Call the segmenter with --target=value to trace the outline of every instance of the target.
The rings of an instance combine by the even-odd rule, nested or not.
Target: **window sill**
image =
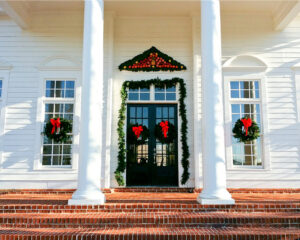
[[[59,167],[55,166],[42,166],[39,168],[35,169],[35,171],[65,171],[70,172],[75,171],[73,172],[77,171],[77,169],[73,169],[72,166],[63,166]]]
[[[251,166],[247,167],[237,167],[229,168],[227,169],[228,173],[230,171],[238,172],[236,171],[249,171],[253,172],[257,171],[258,172],[266,172],[271,170],[269,169],[268,169],[261,167],[254,167]]]

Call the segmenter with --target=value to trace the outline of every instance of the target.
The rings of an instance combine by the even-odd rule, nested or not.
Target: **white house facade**
[[[123,178],[124,187],[146,187],[151,186],[204,188],[197,201],[205,204],[230,204],[234,202],[226,188],[300,188],[300,3],[296,1],[232,1],[228,0],[166,1],[87,0],[83,1],[6,1],[0,1],[0,189],[77,189],[69,204],[96,204],[106,202],[100,188],[114,188],[119,186]],[[73,128],[69,141],[61,143],[47,138],[44,133],[45,122],[57,117],[72,122]],[[234,138],[232,130],[237,120],[246,116],[257,122],[261,133],[257,139],[243,143]],[[159,142],[154,135],[159,124],[167,121],[174,136],[169,142]],[[132,126],[144,126],[145,141],[138,144],[131,143],[128,136]],[[149,70],[147,65],[146,58],[150,61]]]

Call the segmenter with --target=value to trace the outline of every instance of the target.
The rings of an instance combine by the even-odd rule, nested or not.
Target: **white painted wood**
[[[2,0],[4,1],[0,1],[0,6],[5,12],[8,15],[23,29],[27,29],[30,25],[30,14],[27,7],[26,2],[22,2],[14,1]]]
[[[220,4],[219,0],[201,1],[201,30],[202,84],[203,104],[202,108],[203,114],[203,133],[202,137],[203,155],[203,190],[198,196],[197,201],[202,204],[235,204],[226,188],[225,150],[224,127],[224,114],[222,73],[221,58],[222,54],[221,45]]]
[[[49,10],[32,14],[32,21],[30,31],[23,30],[7,16],[0,16],[0,62],[10,62],[10,72],[6,100],[5,131],[2,159],[3,166],[1,170],[0,188],[18,187],[28,188],[71,187],[75,188],[77,179],[77,169],[34,169],[34,163],[37,158],[34,154],[36,148],[40,149],[40,143],[35,142],[36,136],[40,137],[40,129],[34,119],[39,111],[39,84],[41,80],[38,67],[46,60],[54,56],[63,56],[81,65],[82,55],[82,43],[83,19],[81,11],[69,11],[53,12]],[[227,187],[299,187],[300,181],[299,168],[285,168],[285,163],[299,163],[300,143],[299,126],[299,105],[296,100],[299,95],[296,90],[295,69],[290,69],[299,63],[300,53],[300,17],[296,17],[283,31],[274,31],[273,20],[272,16],[257,12],[230,12],[222,11],[222,38],[223,62],[238,56],[250,55],[265,59],[268,64],[268,68],[265,73],[264,84],[266,95],[262,100],[266,101],[266,110],[268,125],[268,129],[270,137],[270,148],[269,152],[270,170],[246,169],[240,169],[227,171]],[[117,135],[115,130],[117,126],[117,116],[119,108],[119,90],[123,81],[132,79],[140,80],[158,77],[163,78],[182,77],[187,84],[187,91],[188,139],[191,155],[190,180],[187,186],[195,187],[194,165],[194,120],[193,87],[194,73],[193,40],[200,46],[200,19],[196,17],[197,33],[192,35],[192,20],[190,15],[146,16],[136,12],[136,16],[125,17],[121,14],[115,14],[113,30],[114,34],[113,59],[111,61],[109,51],[105,48],[104,61],[104,75],[107,80],[109,64],[112,64],[113,72],[112,83],[113,87],[112,98],[111,144],[105,143],[110,151],[110,172],[109,187],[117,187],[114,177],[117,159]],[[121,72],[117,69],[118,65],[147,49],[153,45],[186,65],[188,69],[183,72],[171,72],[141,73]],[[250,71],[244,71],[239,74],[247,78]],[[109,31],[105,30],[105,41],[109,41]],[[199,114],[202,114],[201,105],[201,99],[197,99],[200,106]],[[76,70],[67,70],[71,74],[75,74]]]
[[[83,205],[104,204],[105,200],[105,195],[100,191],[101,170],[102,133],[103,127],[102,123],[103,103],[102,97],[103,91],[103,63],[104,57],[103,53],[104,25],[104,4],[102,0],[91,0],[85,1],[84,20],[83,58],[83,68],[81,112],[80,133],[80,156],[78,176],[78,185],[77,189],[68,202],[69,205]]]
[[[8,83],[9,79],[10,71],[11,65],[2,63],[0,66],[1,66],[3,70],[0,70],[0,80],[2,80],[2,91],[0,99],[0,171],[3,167],[3,161],[2,163],[4,144],[4,138],[5,130],[4,132],[5,120],[5,115],[7,111],[6,103],[7,101],[7,95]]]
[[[195,188],[203,188],[202,177],[202,148],[201,150],[202,143],[201,139],[202,139],[201,131],[202,127],[201,104],[201,55],[200,51],[201,47],[201,43],[199,41],[198,34],[200,37],[200,26],[199,21],[200,17],[196,12],[192,17],[193,42],[193,64],[194,62],[193,69],[193,91],[194,99],[193,97],[194,111],[194,126],[193,124],[194,132],[194,153],[195,175]]]
[[[293,1],[284,3],[281,5],[281,9],[277,11],[277,13],[274,18],[274,26],[275,30],[282,30],[288,26],[300,13],[300,1],[296,0],[298,1]]]

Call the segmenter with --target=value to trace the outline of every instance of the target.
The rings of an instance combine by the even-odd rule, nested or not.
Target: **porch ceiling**
[[[105,11],[113,11],[120,16],[188,16],[194,13],[200,13],[200,0],[105,0]],[[282,29],[300,13],[300,0],[221,0],[221,8],[222,14],[262,14],[272,16],[274,20],[274,29]],[[15,19],[20,26],[24,28],[28,27],[28,22],[30,22],[30,16],[35,13],[54,11],[82,11],[84,0],[9,0],[0,0],[0,7],[10,16]]]

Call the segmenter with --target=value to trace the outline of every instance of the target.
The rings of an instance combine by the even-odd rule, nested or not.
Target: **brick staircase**
[[[218,205],[204,205],[197,204],[196,199],[199,190],[171,188],[123,188],[119,189],[105,189],[107,204],[100,206],[68,206],[67,202],[74,190],[20,190],[0,191],[0,239],[131,239],[239,239],[261,239],[265,240],[282,239],[300,239],[300,190],[239,189],[231,190],[233,196],[236,201],[235,205],[222,206]]]

